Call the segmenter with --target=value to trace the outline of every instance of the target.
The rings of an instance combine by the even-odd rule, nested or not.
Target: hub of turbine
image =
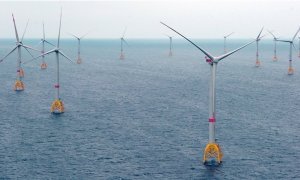
[[[52,104],[51,107],[51,113],[59,114],[64,112],[64,106],[63,102],[59,99],[55,99]]]
[[[260,64],[260,60],[256,60],[255,67],[260,67],[261,63]]]
[[[206,165],[220,165],[222,162],[223,154],[219,145],[220,144],[214,143],[208,143],[205,148],[203,158],[203,163]]]
[[[80,58],[77,59],[77,64],[81,64],[82,63],[82,59]]]
[[[14,87],[14,90],[17,91],[23,91],[25,87],[23,82],[20,80],[16,80]]]
[[[293,75],[294,73],[294,68],[293,67],[289,67],[288,70],[288,75]]]
[[[24,70],[21,68],[17,70],[18,76],[20,77],[24,77]]]
[[[43,62],[40,67],[42,68],[40,69],[46,69],[47,68],[47,64],[44,62]]]

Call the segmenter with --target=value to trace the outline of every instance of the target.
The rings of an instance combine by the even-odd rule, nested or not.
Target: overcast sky
[[[23,32],[28,18],[30,19],[28,29],[25,38],[41,38],[42,34],[42,23],[44,20],[46,32],[46,37],[51,38],[57,37],[59,20],[60,7],[63,7],[62,30],[62,37],[70,37],[66,32],[70,32],[80,36],[91,30],[87,38],[119,38],[123,32],[125,27],[127,27],[126,38],[163,38],[163,33],[175,35],[169,30],[158,22],[162,21],[174,28],[185,35],[192,38],[221,38],[225,35],[233,31],[236,33],[231,38],[254,38],[264,25],[265,29],[273,30],[275,35],[288,38],[292,37],[300,24],[300,0],[207,0],[189,1],[185,0],[177,1],[160,1],[156,0],[150,1],[137,0],[135,1],[8,1],[0,1],[0,38],[14,38],[14,33],[11,13],[14,13],[20,37]]]

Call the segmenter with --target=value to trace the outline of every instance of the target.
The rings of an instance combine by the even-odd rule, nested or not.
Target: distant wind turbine
[[[121,38],[120,37],[120,41],[121,45],[120,43],[121,47],[120,58],[122,61],[125,57],[125,55],[123,51],[123,41],[127,46],[128,44],[124,38],[125,34],[127,30],[127,28],[125,28],[125,29]]]
[[[260,67],[261,63],[259,59],[259,42],[262,38],[262,37],[266,36],[265,35],[261,37],[262,36],[260,36],[263,30],[263,28],[262,28],[255,41],[256,41],[256,60],[255,67]]]
[[[220,147],[216,142],[215,133],[216,111],[216,90],[215,86],[216,82],[216,68],[218,63],[223,59],[231,55],[254,42],[255,40],[240,47],[234,50],[224,54],[220,56],[213,56],[208,52],[202,48],[198,46],[190,40],[169,26],[162,22],[160,23],[162,24],[181,36],[192,44],[197,48],[203,53],[206,55],[206,62],[209,64],[211,72],[210,88],[209,93],[209,139],[208,143],[205,148],[204,153],[203,160],[204,164],[210,164],[216,161],[219,165],[222,161],[223,154]]]
[[[288,75],[292,75],[294,72],[294,68],[292,66],[292,46],[294,46],[294,40],[298,33],[299,33],[300,29],[300,26],[299,28],[295,34],[292,38],[291,40],[284,40],[278,39],[277,41],[281,42],[285,42],[290,44],[289,60],[289,62]]]
[[[34,50],[36,51],[40,51],[38,50],[33,48],[25,45],[23,43],[23,39],[26,32],[29,20],[28,20],[23,34],[21,39],[20,41],[19,36],[18,34],[16,25],[13,13],[12,16],[14,25],[16,40],[16,46],[5,56],[0,60],[0,63],[4,61],[3,60],[16,50],[18,51],[17,68],[17,76],[16,81],[14,86],[14,90],[16,91],[20,91],[24,90],[25,86],[24,85],[24,81],[23,83],[22,79],[24,76],[24,71],[21,66],[22,61],[21,52],[21,47],[22,47],[33,57],[31,53],[30,53],[28,49]]]
[[[273,61],[277,61],[278,60],[277,57],[277,43],[278,37],[276,37],[271,31],[267,31],[273,36],[274,44],[274,52]]]
[[[49,44],[50,45],[55,47],[55,45],[54,45],[45,39],[45,35],[44,22],[43,25],[43,37],[40,42],[39,44],[43,43],[42,44],[42,49],[41,53],[44,54],[45,52],[45,43]],[[47,63],[45,61],[45,57],[43,54],[42,59],[42,63],[40,67],[42,68],[40,69],[46,69],[47,67]]]
[[[172,57],[173,53],[172,51],[173,47],[172,41],[173,39],[172,38],[174,37],[167,35],[165,36],[169,37],[169,57]]]
[[[80,53],[81,45],[82,44],[80,44],[82,39],[87,35],[90,33],[87,33],[84,35],[80,37],[78,36],[76,36],[70,33],[70,34],[78,40],[78,53],[77,64],[81,64],[82,62],[81,55],[80,57],[81,53],[80,55],[81,51]]]
[[[56,57],[57,70],[57,74],[56,79],[57,77],[57,82],[54,87],[56,88],[56,98],[52,104],[51,107],[51,112],[54,113],[58,113],[56,114],[63,113],[64,111],[64,106],[63,102],[60,98],[59,90],[60,86],[59,79],[60,81],[59,64],[59,57],[60,55],[64,57],[70,61],[73,62],[73,61],[60,50],[60,41],[61,23],[62,15],[62,11],[61,9],[60,18],[59,31],[58,35],[57,46],[53,49],[41,55],[36,57],[31,60],[24,63],[24,64],[39,58],[46,55],[53,53],[55,53]]]
[[[226,43],[227,37],[231,36],[234,32],[233,32],[229,34],[224,36],[224,53],[228,52],[227,51],[226,47]]]

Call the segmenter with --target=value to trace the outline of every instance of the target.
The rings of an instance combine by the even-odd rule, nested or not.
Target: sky
[[[14,13],[19,33],[21,37],[28,19],[29,23],[25,38],[42,38],[42,23],[45,23],[46,38],[56,38],[58,34],[58,30],[60,9],[62,6],[62,38],[71,38],[70,33],[80,36],[90,32],[86,38],[120,38],[125,28],[127,27],[125,38],[164,38],[164,33],[179,38],[175,33],[160,24],[160,20],[172,27],[188,37],[195,38],[218,39],[229,33],[234,32],[231,38],[255,38],[263,26],[267,30],[271,30],[276,35],[281,37],[290,39],[295,33],[300,24],[300,0],[200,0],[196,1],[186,0],[164,0],[106,1],[25,1],[0,1],[0,38],[14,38],[14,32],[12,18],[11,14]]]

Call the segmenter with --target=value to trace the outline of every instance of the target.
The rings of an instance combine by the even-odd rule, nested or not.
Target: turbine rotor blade
[[[58,52],[64,57],[71,62],[75,64],[72,60],[61,51],[59,50]]]
[[[233,32],[229,34],[224,37],[226,38],[232,35],[233,34],[235,33]]]
[[[71,33],[67,33],[70,35],[76,38],[77,39],[81,39],[75,35]]]
[[[218,60],[219,61],[227,57],[236,52],[249,45],[256,41],[255,39],[254,41],[252,41],[234,50],[225,54],[215,58]]]
[[[275,38],[273,39],[277,39],[274,34],[270,31],[268,29],[268,32]]]
[[[300,26],[292,39],[293,42],[295,38],[299,32],[300,30]]]
[[[43,38],[45,41],[45,35],[44,22],[43,23]]]
[[[21,39],[21,42],[23,42],[23,40],[25,33],[26,33],[29,21],[29,18],[26,24],[26,26]]]
[[[26,48],[36,51],[41,52],[41,51],[36,49],[22,44],[21,46],[25,48]]]
[[[18,47],[17,45],[16,47],[15,47],[5,56],[0,60],[0,63],[4,61],[3,60],[16,50]]]
[[[209,53],[200,47],[198,46],[186,37],[181,34],[174,29],[162,22],[159,22],[170,29],[181,36],[188,41],[197,48],[201,51],[212,60],[214,60],[214,57]]]
[[[85,34],[78,39],[82,39],[89,34],[91,33],[89,32]]]
[[[56,51],[56,49],[52,49],[54,50],[51,50],[36,57],[25,62],[22,63],[25,64],[26,64],[35,60],[41,57]]]
[[[292,41],[286,40],[279,40],[279,39],[276,41],[282,42],[286,42],[290,43]]]
[[[60,44],[60,40],[61,26],[62,12],[62,7],[61,9],[60,18],[59,31],[58,38],[57,45],[58,49]]]
[[[26,47],[23,48],[30,54],[33,59],[34,57]]]
[[[129,45],[124,38],[121,39],[128,47]]]
[[[17,42],[21,42],[19,40],[19,38],[17,30],[15,21],[13,13],[12,16],[14,25],[15,33]]]
[[[55,47],[55,45],[46,40],[43,41]]]
[[[259,40],[261,34],[264,28],[265,27],[263,27],[257,37],[256,40]]]

